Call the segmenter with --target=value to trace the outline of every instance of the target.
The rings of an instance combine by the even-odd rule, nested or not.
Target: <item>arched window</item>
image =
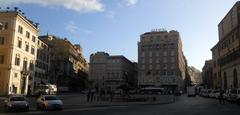
[[[234,87],[234,88],[238,88],[238,80],[237,71],[238,70],[234,69],[233,74],[233,79],[234,85],[233,83]]]

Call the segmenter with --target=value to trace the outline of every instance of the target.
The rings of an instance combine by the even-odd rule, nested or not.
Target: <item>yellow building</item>
[[[39,32],[38,25],[37,23],[34,23],[28,19],[17,9],[13,10],[15,11],[0,11],[0,95],[8,95],[13,93],[20,94],[26,94],[31,92],[33,87],[32,82],[34,75],[34,70],[36,57],[36,53],[38,37]]]

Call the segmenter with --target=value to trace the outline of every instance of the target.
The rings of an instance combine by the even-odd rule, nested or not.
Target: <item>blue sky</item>
[[[89,60],[90,54],[99,51],[103,51],[107,52],[111,55],[123,55],[129,59],[137,62],[137,44],[140,34],[158,28],[165,28],[168,30],[175,30],[179,31],[184,45],[184,53],[188,61],[189,65],[201,70],[206,59],[211,59],[211,53],[210,49],[218,42],[218,36],[217,25],[222,19],[234,4],[237,0],[37,0],[0,0],[0,5],[2,9],[7,6],[17,6],[24,11],[27,17],[36,22],[40,22],[40,34],[43,35],[47,33],[61,37],[65,37],[75,44],[80,44],[83,48],[85,58]]]

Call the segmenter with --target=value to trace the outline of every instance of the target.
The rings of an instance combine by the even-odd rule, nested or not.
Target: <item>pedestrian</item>
[[[110,101],[112,102],[114,96],[114,92],[112,91],[110,91]]]
[[[94,96],[94,92],[95,93],[92,89],[90,94],[91,102],[93,101]]]
[[[220,92],[219,97],[219,103],[221,104],[225,104],[225,101],[223,96],[224,92],[224,90],[220,89],[220,90],[219,94]]]
[[[90,89],[87,94],[87,102],[91,101],[90,100],[90,92],[91,94]]]

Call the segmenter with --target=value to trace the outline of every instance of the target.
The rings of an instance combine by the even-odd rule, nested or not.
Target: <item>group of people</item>
[[[111,101],[112,101],[114,96],[114,92],[112,91],[108,91],[108,93],[105,93],[107,92],[103,89],[99,90],[101,91],[96,91],[95,89],[92,89],[88,90],[86,97],[87,95],[87,102],[91,102],[95,100],[100,101],[98,100],[102,100],[105,101],[106,99],[106,95],[108,94],[110,98],[108,99]],[[97,96],[94,95],[97,94]]]
[[[89,90],[87,94],[87,102],[91,102],[90,101],[92,102],[94,100],[94,96],[95,92],[94,90]]]

